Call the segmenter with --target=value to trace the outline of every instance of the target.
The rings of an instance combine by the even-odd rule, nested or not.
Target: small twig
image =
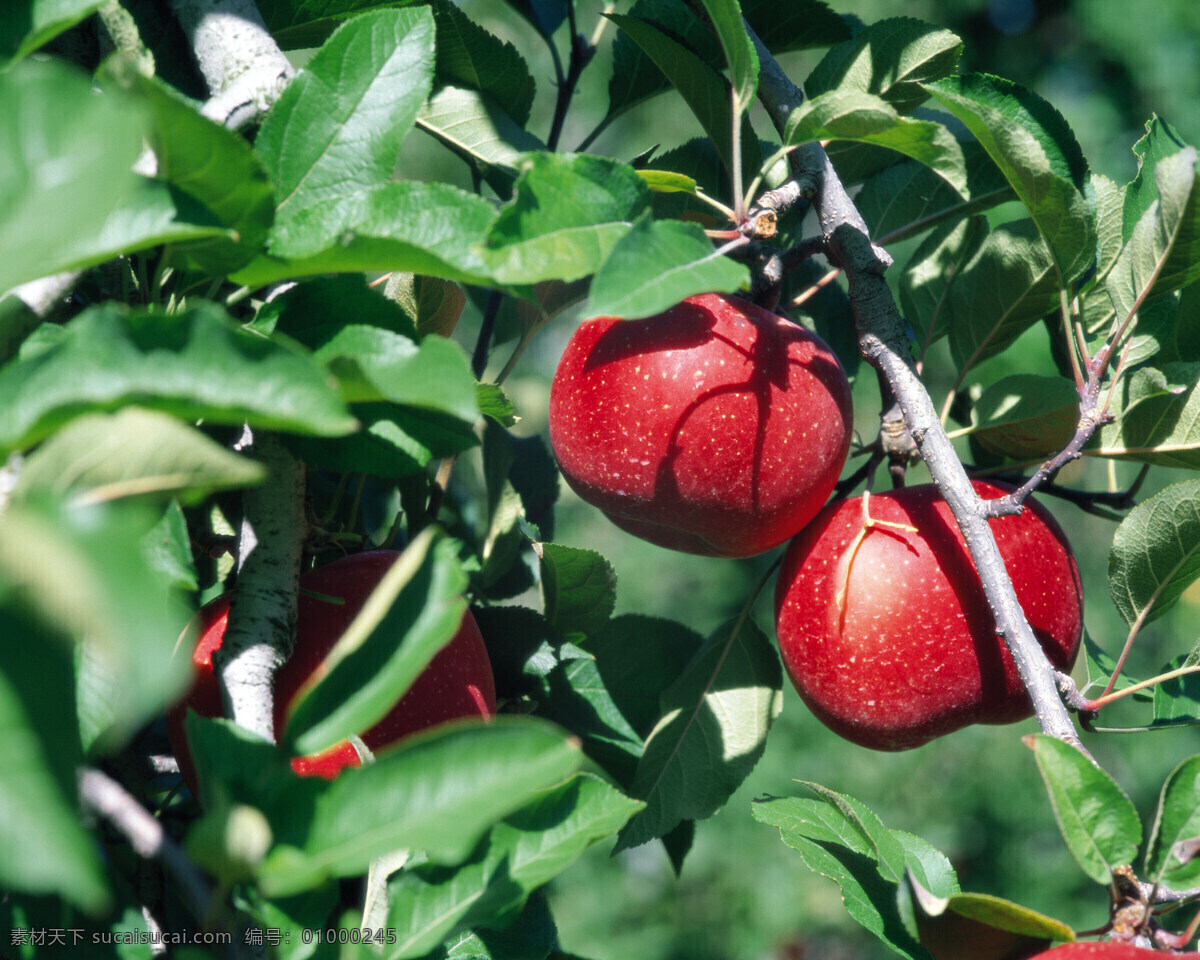
[[[489,294],[472,357],[472,370],[476,379],[480,379],[483,375],[488,360],[492,336],[502,301],[502,293],[493,289]]]
[[[568,107],[583,71],[593,58],[596,48],[577,29],[576,14],[574,0],[567,0],[568,23],[570,34],[570,55],[566,77],[562,75],[561,63],[552,42],[548,41],[554,54],[555,67],[559,82],[551,128],[547,140],[547,148],[552,151],[556,149],[564,124]]]

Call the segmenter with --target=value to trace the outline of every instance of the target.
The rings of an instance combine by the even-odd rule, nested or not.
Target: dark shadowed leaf
[[[772,0],[741,0],[742,13],[768,49],[777,54],[785,51],[830,46],[850,39],[850,30],[846,21],[821,0],[798,0],[782,5]]]
[[[755,766],[764,749],[767,732],[782,706],[782,674],[777,653],[767,638],[748,618],[727,623],[707,639],[679,678],[664,691],[660,703],[661,718],[649,735],[629,793],[646,801],[647,807],[622,830],[617,849],[626,849],[665,835],[684,820],[707,819],[719,810]]]
[[[501,925],[518,911],[532,892],[568,867],[586,848],[616,832],[641,805],[590,774],[577,776],[539,796],[535,801],[498,823],[466,862],[458,867],[418,867],[401,872],[389,886],[390,915],[389,926],[398,929],[398,942],[386,955],[397,959],[421,957],[448,937],[490,920],[489,925]]]
[[[933,342],[945,335],[952,321],[950,288],[967,264],[975,260],[988,233],[986,220],[980,215],[954,223],[948,223],[934,230],[914,251],[900,278],[899,298],[908,322],[912,327],[923,352]]]
[[[86,18],[103,4],[103,0],[8,0],[8,8],[0,16],[0,66],[5,66],[28,55]]]
[[[1200,835],[1200,756],[1193,756],[1181,762],[1168,776],[1161,790],[1156,818],[1146,852],[1145,878],[1151,882],[1160,883],[1174,890],[1186,889],[1195,885],[1200,875],[1200,857],[1186,847],[1186,841],[1195,841]]]
[[[326,658],[324,672],[313,682],[303,685],[293,699],[285,725],[284,747],[296,755],[314,754],[373,726],[395,705],[436,654],[455,636],[467,609],[461,594],[467,583],[449,540],[437,540],[432,526],[411,542],[376,586],[366,603]]]
[[[1035,733],[1024,740],[1034,751],[1039,771],[1047,787],[1050,803],[1068,848],[1085,873],[1098,884],[1110,883],[1113,867],[1131,864],[1140,844],[1141,822],[1134,806],[1112,777],[1078,749],[1053,737]]]
[[[0,372],[0,405],[7,413],[0,426],[0,450],[20,449],[32,445],[83,412],[112,410],[132,404],[210,423],[242,423],[301,433],[333,435],[347,433],[355,425],[319,367],[309,357],[235,328],[220,308],[203,302],[172,315],[126,313],[113,303],[92,308],[67,324],[62,338],[52,348],[11,363]]]
[[[699,226],[677,221],[656,221],[644,216],[616,244],[594,277],[585,316],[617,316],[629,319],[650,316],[661,312],[688,296],[709,291],[732,292],[748,287],[749,275],[747,267],[719,254]]]
[[[1114,604],[1127,624],[1148,623],[1161,616],[1173,607],[1185,589],[1200,576],[1200,480],[1192,480],[1172,485],[1136,506],[1117,528],[1109,555],[1109,590]]]

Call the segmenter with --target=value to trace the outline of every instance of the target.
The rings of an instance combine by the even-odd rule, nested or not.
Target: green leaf
[[[392,176],[402,142],[432,86],[434,46],[433,18],[427,8],[371,11],[346,22],[334,33],[284,91],[263,123],[255,144],[277,192],[277,220],[280,225],[298,219],[316,204],[344,201],[386,184]],[[322,224],[326,241],[332,242],[352,221],[339,227],[332,211],[326,209]]]
[[[411,542],[376,586],[366,603],[326,658],[326,670],[315,682],[299,688],[286,721],[284,747],[294,755],[314,754],[372,727],[395,705],[436,654],[456,635],[467,609],[462,594],[467,582],[449,540],[437,540],[431,526]]]
[[[1062,116],[1043,99],[1011,82],[983,74],[975,74],[928,83],[925,88],[969,128],[997,164],[1038,227],[1064,283],[1075,281],[1092,263],[1096,250],[1095,215],[1081,192],[1086,183],[1087,168],[1076,140]]]
[[[967,169],[961,145],[949,130],[940,123],[903,117],[886,100],[874,95],[850,89],[836,89],[807,100],[788,118],[783,137],[785,146],[796,146],[808,142],[828,140],[849,140],[886,147],[918,161],[932,169],[960,194],[967,190]]]
[[[851,33],[846,21],[821,0],[795,0],[783,6],[773,0],[741,0],[742,13],[767,48],[776,54],[787,51],[830,46],[851,39]]]
[[[1181,762],[1168,776],[1161,790],[1156,817],[1146,852],[1145,876],[1151,882],[1179,890],[1194,886],[1200,874],[1200,857],[1196,857],[1194,850],[1185,853],[1180,844],[1200,838],[1200,756],[1193,756]]]
[[[1162,118],[1155,115],[1145,125],[1145,134],[1134,144],[1132,149],[1138,163],[1138,172],[1124,190],[1122,200],[1122,241],[1126,242],[1130,240],[1137,224],[1158,198],[1155,172],[1159,161],[1175,155],[1189,145],[1174,128]]]
[[[5,67],[31,53],[83,20],[104,4],[102,0],[9,0],[6,9],[0,15],[0,66]]]
[[[70,322],[57,344],[33,356],[20,358],[0,370],[0,407],[7,412],[0,426],[0,450],[23,449],[39,441],[76,416],[91,411],[115,410],[130,403],[190,419],[327,435],[346,433],[355,426],[319,368],[307,357],[234,328],[220,308],[202,301],[173,315],[126,313],[113,303],[92,308]]]
[[[458,863],[466,857],[488,829],[576,771],[583,759],[577,743],[557,729],[529,718],[500,717],[489,723],[449,725],[410,739],[363,768],[348,769],[316,794],[291,788],[274,798],[274,807],[267,811],[280,841],[260,868],[259,881],[268,896],[280,896],[310,888],[328,876],[347,876],[364,871],[372,858],[403,847],[423,850],[433,863]]]
[[[629,231],[632,221],[648,208],[650,191],[632,168],[606,158],[583,154],[569,155],[539,153],[528,156],[523,162],[515,199],[503,208],[488,232],[485,255],[495,278],[502,283],[525,285],[552,279],[572,280],[596,272],[619,239]]]
[[[950,288],[964,268],[976,258],[988,233],[987,221],[981,216],[976,216],[953,223],[946,223],[934,230],[914,251],[900,278],[899,297],[906,319],[916,332],[916,339],[923,347],[946,335],[951,321]]]
[[[661,718],[649,736],[629,792],[648,804],[623,830],[616,848],[627,849],[668,833],[684,820],[709,818],[720,809],[754,767],[762,753],[769,728],[782,707],[782,674],[777,653],[765,635],[748,619],[728,622],[709,638],[679,678],[662,693]]]
[[[489,102],[478,91],[447,85],[436,91],[422,107],[417,116],[416,125],[434,137],[478,171],[501,196],[507,196],[518,173],[524,152],[545,151],[545,146],[537,137],[518,126],[516,122]]]
[[[0,860],[0,883],[6,890],[53,895],[93,914],[109,907],[110,894],[96,845],[81,826],[76,810],[75,767],[81,756],[72,692],[70,648],[14,606],[0,606],[0,628],[6,641],[0,645],[0,760],[6,775],[0,779],[0,801],[5,813],[0,819],[0,838],[6,853]]]
[[[1190,469],[1200,469],[1200,392],[1196,389],[1200,379],[1200,362],[1168,362],[1161,369],[1145,368],[1133,372],[1122,381],[1116,420],[1098,430],[1098,438],[1086,452],[1095,455]]]
[[[183,250],[210,274],[221,275],[239,269],[260,253],[274,215],[275,191],[257,156],[244,138],[201,115],[198,109],[162,81],[131,71],[125,82],[148,107],[150,118],[149,140],[157,160],[157,177],[178,188],[213,212],[219,223],[233,235],[187,245]]]
[[[746,111],[753,103],[757,89],[759,66],[757,54],[746,30],[738,0],[701,0],[723,49],[734,93],[734,109],[738,114]]]
[[[398,305],[405,315],[410,320],[417,335],[421,337],[433,333],[449,337],[457,325],[466,303],[465,293],[459,285],[443,279],[416,275],[403,272],[394,272],[385,286],[385,297]]]
[[[186,518],[177,500],[171,500],[167,505],[160,520],[143,535],[141,543],[147,566],[156,573],[161,581],[170,588],[187,591],[199,590],[198,580]]]
[[[1028,329],[1057,307],[1059,301],[1058,286],[1053,264],[1043,243],[1029,220],[998,226],[984,238],[972,257],[952,279],[946,295],[945,309],[948,315],[950,348],[958,370],[965,370],[1004,350]]]
[[[283,279],[327,273],[354,273],[398,270],[469,282],[480,282],[488,278],[489,270],[476,249],[495,213],[491,202],[446,184],[406,181],[389,184],[343,198],[318,203],[273,229],[269,242],[270,256],[259,258],[230,278],[252,288]]]
[[[990,157],[974,141],[960,144],[964,160],[966,180],[962,193],[956,190],[941,176],[925,165],[907,160],[890,166],[867,179],[856,196],[855,201],[876,242],[895,243],[948,223],[947,229],[953,229],[970,216],[1015,198],[1012,190]]]
[[[1106,288],[1112,300],[1118,322],[1122,322],[1149,296],[1160,296],[1188,285],[1200,277],[1200,206],[1198,202],[1197,149],[1189,147],[1161,160],[1154,169],[1158,196],[1138,221],[1126,245],[1118,257],[1106,281]]]
[[[853,90],[877,95],[892,104],[899,113],[906,114],[929,97],[919,84],[953,74],[962,52],[962,41],[952,32],[909,18],[893,18],[876,22],[829,51],[807,78],[803,87],[809,99],[834,90]]]
[[[184,503],[195,504],[217,490],[242,488],[260,483],[266,475],[262,465],[233,452],[170,415],[130,406],[112,414],[85,414],[66,425],[27,458],[14,495],[22,498],[49,493],[60,499],[92,503],[128,497],[180,498]]]
[[[1109,884],[1114,867],[1131,864],[1137,851],[1141,834],[1141,823],[1133,804],[1113,779],[1080,750],[1053,737],[1035,733],[1024,740],[1033,749],[1039,770],[1047,787],[1052,809],[1069,850],[1086,874],[1097,883]]]
[[[719,254],[698,225],[676,221],[654,221],[647,216],[640,219],[616,244],[594,277],[585,316],[616,316],[633,319],[660,313],[690,295],[709,291],[732,292],[749,287],[749,273],[747,267]]]
[[[683,98],[716,148],[727,171],[732,170],[732,110],[729,89],[723,76],[701,57],[656,24],[627,15],[609,14],[609,18],[620,27],[623,33],[632,39],[653,62]],[[744,134],[742,141],[743,169],[756,169],[759,162],[757,141]],[[749,124],[743,124],[743,133],[749,134]]]
[[[142,116],[136,106],[112,91],[98,96],[91,91],[88,78],[55,62],[28,62],[0,75],[0,291],[75,266],[81,261],[72,252],[79,236],[91,237],[100,232],[110,218],[127,203],[138,188],[139,179],[131,169],[141,150]]]
[[[563,635],[577,634],[588,635],[604,626],[615,607],[617,576],[608,561],[597,552],[553,543],[542,543],[540,552],[542,587],[546,618]]]
[[[89,686],[95,708],[80,702],[85,749],[109,750],[120,745],[187,682],[189,668],[184,658],[172,658],[175,642],[187,619],[187,612],[149,563],[142,539],[159,519],[160,513],[135,502],[64,508],[46,499],[33,503],[11,503],[0,517],[0,579],[20,588],[41,620],[79,641],[79,687]]]
[[[432,5],[436,30],[436,74],[440,83],[464,87],[481,92],[494,102],[520,127],[524,127],[528,120],[535,93],[535,83],[526,63],[512,43],[501,40],[478,25],[449,0],[437,0]]]
[[[1079,418],[1079,395],[1073,382],[1061,377],[1048,377],[1030,374],[1015,374],[989,386],[975,402],[971,411],[971,435],[990,451],[1017,460],[1029,460],[1052,455],[1066,447],[1074,435]]]
[[[1150,623],[1171,609],[1188,586],[1200,576],[1200,479],[1175,484],[1137,505],[1118,527],[1110,550],[1108,571],[1110,596],[1127,625]]]
[[[520,909],[532,892],[571,865],[587,848],[618,830],[641,805],[594,776],[581,774],[538,797],[535,801],[498,823],[465,864],[459,867],[418,867],[401,872],[389,885],[390,916],[388,926],[396,928],[399,942],[386,953],[392,959],[420,957],[454,934],[481,925],[500,926]]]
[[[1200,724],[1200,674],[1189,673],[1156,684],[1153,693],[1153,726],[1193,725]],[[1185,666],[1195,666],[1197,661],[1195,652],[1172,659],[1159,673],[1166,673]]]
[[[536,892],[518,917],[503,929],[481,928],[472,932],[460,934],[447,942],[442,949],[435,952],[428,960],[552,960],[558,932],[544,894]]]

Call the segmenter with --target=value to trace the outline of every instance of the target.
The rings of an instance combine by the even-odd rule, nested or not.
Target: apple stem
[[[845,271],[863,357],[884,375],[900,407],[909,431],[938,488],[955,517],[977,569],[995,619],[997,632],[1008,646],[1043,732],[1083,750],[1073,723],[1059,693],[1054,670],[1028,624],[1017,598],[987,519],[987,512],[946,434],[926,390],[916,373],[906,326],[883,276],[892,258],[871,240],[865,221],[846,192],[822,145],[810,142],[789,155],[793,173],[799,182],[817,184],[813,203],[831,262]],[[803,102],[803,93],[789,79],[749,25],[745,25],[760,60],[759,97],[781,135],[789,116]]]
[[[277,437],[267,432],[254,437],[247,428],[237,447],[268,467],[268,479],[263,485],[247,490],[243,497],[244,514],[239,537],[236,584],[233,590],[228,624],[222,646],[214,655],[214,670],[220,683],[226,715],[241,726],[274,741],[273,676],[290,654],[294,635],[302,551],[308,529],[305,508],[305,470],[302,462],[293,458]]]

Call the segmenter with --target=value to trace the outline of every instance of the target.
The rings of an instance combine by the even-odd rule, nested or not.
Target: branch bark
[[[294,69],[269,33],[253,0],[171,0],[171,7],[191,43],[198,65],[212,96],[201,111],[204,115],[232,129],[241,130],[256,123],[269,108],[294,74]]]
[[[830,259],[845,272],[859,335],[860,352],[888,382],[910,433],[959,526],[978,571],[1000,635],[1009,648],[1043,732],[1082,748],[1076,730],[1059,694],[1054,671],[1027,622],[1017,600],[988,522],[985,503],[977,496],[916,371],[904,322],[883,276],[892,258],[871,242],[867,226],[840,181],[822,145],[813,142],[791,153],[792,172],[806,194],[810,192]],[[804,97],[749,27],[760,61],[759,97],[779,132]]]

